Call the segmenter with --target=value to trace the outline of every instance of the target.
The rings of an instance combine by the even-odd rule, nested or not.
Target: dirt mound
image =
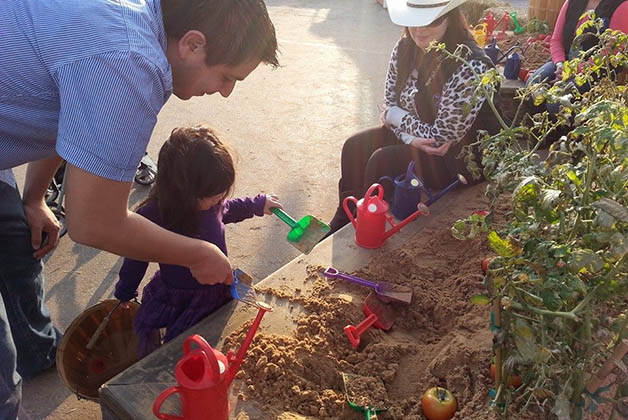
[[[361,419],[364,415],[350,410],[345,401],[341,372],[382,379],[385,388],[387,411],[378,415],[384,419],[424,419],[420,407],[420,400],[424,390],[437,385],[451,389],[458,402],[457,419],[490,419],[492,415],[487,413],[488,395],[490,387],[489,362],[492,352],[492,335],[489,329],[489,313],[487,307],[469,304],[470,297],[482,291],[481,260],[490,253],[482,239],[461,242],[451,237],[450,228],[454,221],[486,206],[482,188],[471,188],[464,192],[465,197],[430,221],[429,225],[401,248],[378,256],[355,274],[371,279],[409,286],[414,290],[411,305],[391,304],[396,323],[388,333],[372,328],[365,333],[357,351],[353,350],[342,328],[348,324],[356,325],[365,318],[361,306],[368,291],[341,281],[329,281],[321,275],[322,267],[310,267],[310,276],[315,285],[311,295],[294,297],[276,290],[260,290],[289,300],[304,307],[308,314],[298,319],[296,333],[291,337],[258,333],[238,375],[239,397],[244,400],[253,399],[263,405],[267,419],[281,419],[289,412],[320,419]],[[250,325],[245,325],[226,340],[225,349],[239,345]]]

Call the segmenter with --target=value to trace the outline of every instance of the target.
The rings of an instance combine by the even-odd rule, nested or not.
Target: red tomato
[[[495,258],[493,257],[486,257],[488,258],[484,258],[481,263],[482,270],[485,275],[487,274],[489,270],[489,266],[490,262]]]
[[[457,403],[451,392],[444,388],[438,387],[434,387],[427,390],[421,398],[421,405],[423,413],[427,418],[429,420],[448,420],[453,417],[457,408]]]
[[[522,384],[521,377],[519,375],[512,377],[508,377],[506,385],[509,387],[513,388],[517,388]],[[490,376],[494,383],[495,382],[496,366],[494,363],[491,363],[490,368]]]

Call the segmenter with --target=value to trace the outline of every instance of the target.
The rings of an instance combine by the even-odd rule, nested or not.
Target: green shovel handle
[[[376,420],[378,419],[377,412],[374,408],[368,407],[370,408],[367,408],[366,412],[365,412],[367,420]]]
[[[277,207],[273,207],[269,209],[284,222],[292,228],[293,228],[297,225],[297,221],[294,219],[284,211],[281,209]]]

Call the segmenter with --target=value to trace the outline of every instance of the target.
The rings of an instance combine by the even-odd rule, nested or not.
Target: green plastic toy
[[[515,26],[514,33],[515,34],[520,34],[525,32],[525,27],[520,26],[516,16],[516,12],[512,11],[514,12],[510,12],[510,15],[512,19]]]
[[[270,210],[291,228],[287,236],[288,242],[304,254],[308,254],[321,239],[331,230],[330,226],[324,223],[312,215],[307,215],[297,221],[280,208],[271,208]]]

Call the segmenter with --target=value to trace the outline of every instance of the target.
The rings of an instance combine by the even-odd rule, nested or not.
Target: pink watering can
[[[360,246],[366,248],[373,249],[381,247],[387,239],[406,225],[421,215],[428,215],[429,211],[428,207],[421,203],[417,204],[419,209],[397,224],[394,223],[394,218],[388,211],[390,206],[383,199],[383,189],[380,184],[374,183],[367,191],[364,198],[358,200],[352,196],[345,198],[343,202],[343,208],[350,219],[356,231],[356,243]],[[357,208],[357,218],[354,217],[352,212],[348,206],[348,202],[354,202]],[[388,222],[393,227],[386,232],[386,223]],[[377,195],[372,194],[378,189]]]
[[[179,385],[168,388],[157,397],[153,405],[153,412],[157,418],[167,420],[228,420],[230,409],[228,395],[229,387],[243,360],[264,314],[272,308],[258,301],[258,313],[249,331],[236,356],[230,350],[227,356],[210,346],[201,335],[193,335],[186,338],[183,347],[184,354],[175,367],[175,376]],[[162,413],[160,409],[165,400],[176,392],[180,396],[182,416]],[[191,349],[193,343],[199,347]]]

